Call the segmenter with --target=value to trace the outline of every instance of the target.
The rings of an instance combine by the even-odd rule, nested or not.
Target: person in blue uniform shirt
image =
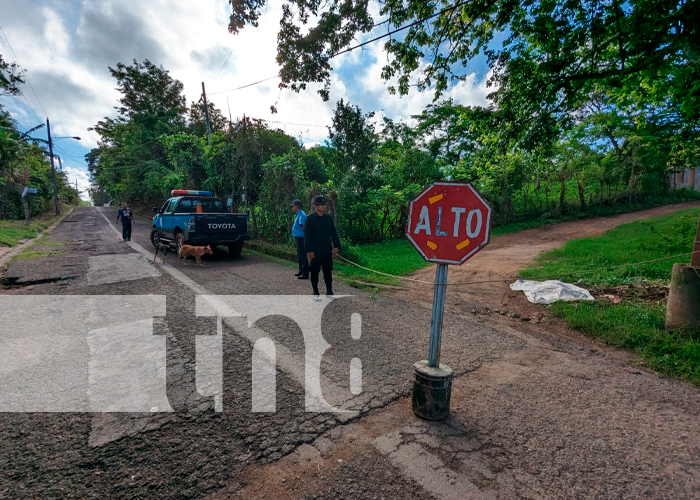
[[[292,234],[295,244],[299,266],[298,271],[295,275],[300,279],[309,279],[309,264],[305,249],[304,240],[307,217],[303,209],[302,203],[299,199],[295,199],[292,204],[292,209],[296,215],[292,229]]]

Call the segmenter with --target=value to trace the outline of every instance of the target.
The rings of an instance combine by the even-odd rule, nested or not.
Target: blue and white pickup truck
[[[163,243],[170,243],[177,246],[178,242],[178,233],[182,235],[184,244],[200,246],[211,245],[212,249],[216,246],[228,246],[230,256],[236,257],[240,255],[246,240],[250,240],[249,214],[235,213],[227,213],[226,206],[219,198],[213,197],[209,191],[173,190],[171,196],[160,209],[152,207],[156,214],[153,219],[153,227],[151,233],[151,242],[155,247]]]

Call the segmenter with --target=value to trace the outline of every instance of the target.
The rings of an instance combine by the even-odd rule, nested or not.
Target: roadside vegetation
[[[698,162],[700,129],[691,127],[679,115],[668,112],[670,88],[642,96],[632,88],[591,87],[588,94],[577,94],[578,106],[536,124],[516,123],[506,106],[471,107],[440,99],[407,122],[392,121],[340,99],[335,106],[325,143],[306,149],[300,139],[289,134],[285,123],[256,117],[227,118],[209,102],[207,111],[212,128],[211,141],[207,140],[204,102],[186,102],[182,84],[163,67],[146,60],[109,68],[121,93],[116,116],[101,119],[93,128],[100,135],[99,145],[87,157],[95,188],[92,194],[96,206],[106,201],[127,201],[133,206],[159,206],[174,188],[205,189],[231,200],[231,210],[250,212],[253,238],[271,243],[291,243],[292,199],[301,199],[307,212],[313,195],[324,194],[342,238],[355,245],[402,239],[410,201],[429,183],[442,179],[472,182],[491,204],[493,228],[520,229],[560,221],[621,212],[697,198],[697,192],[674,190],[675,173]]]
[[[34,238],[40,233],[56,222],[58,218],[54,213],[53,208],[51,210],[35,217],[33,217],[29,225],[25,225],[24,220],[0,220],[0,246],[12,247],[26,240]],[[73,206],[66,204],[62,204],[61,209],[61,214],[66,214]]]
[[[42,251],[26,249],[15,256],[14,256],[12,260],[24,260],[33,259],[41,257],[66,255],[66,251]]]
[[[599,237],[572,240],[559,249],[543,253],[534,265],[520,273],[521,278],[546,277],[574,283],[580,279],[596,298],[596,302],[556,303],[551,306],[552,312],[563,319],[572,327],[612,345],[637,351],[648,367],[661,373],[674,376],[700,384],[700,332],[685,334],[665,331],[665,301],[673,264],[677,262],[689,262],[691,257],[666,258],[692,251],[700,210],[692,209],[670,215],[622,225]],[[656,262],[610,269],[616,266],[652,260]]]
[[[37,232],[49,226],[51,222],[45,215],[34,221],[35,216],[44,215],[54,207],[54,188],[51,176],[51,168],[47,141],[36,137],[36,131],[44,127],[42,122],[27,130],[21,131],[9,112],[0,103],[0,246],[13,246],[22,240],[36,236]],[[25,83],[24,73],[16,63],[9,63],[0,53],[0,96],[21,96],[20,86]],[[56,183],[61,202],[73,205],[80,203],[77,191],[69,184],[66,175],[62,170],[60,156],[54,155],[56,162]],[[37,193],[22,197],[25,187],[37,188]],[[22,219],[22,225],[14,223]]]
[[[430,264],[424,261],[407,240],[390,240],[384,242],[358,245],[344,244],[342,255],[346,258],[365,267],[397,276],[409,275],[417,270]],[[373,288],[377,285],[385,285],[396,286],[401,285],[401,280],[361,269],[340,259],[335,259],[334,268],[338,278],[354,286],[361,288]],[[253,240],[247,244],[245,252],[259,254],[278,261],[296,266],[297,261],[295,248],[290,244],[270,243],[258,240]]]
[[[406,238],[383,241],[379,243],[353,244],[344,240],[341,256],[364,267],[397,276],[407,276],[419,269],[431,265],[423,260]],[[400,280],[361,269],[338,258],[333,266],[344,280],[354,285],[361,287],[373,284],[397,286],[401,284]],[[516,232],[545,225],[586,218],[588,214],[578,212],[551,219],[541,219],[510,224],[493,228],[491,233],[492,237]],[[296,263],[296,251],[292,243],[273,243],[258,239],[248,243],[246,247],[265,255]],[[596,211],[596,216],[606,216],[627,212],[627,205],[618,205]],[[700,199],[700,194],[684,190],[678,192],[678,201]],[[678,228],[664,224],[656,229],[660,234],[664,231],[676,231]],[[639,210],[656,206],[639,203],[632,208]],[[558,273],[559,269],[547,269],[547,272]],[[682,225],[683,230],[688,229],[685,219]],[[540,269],[538,273],[545,272]]]

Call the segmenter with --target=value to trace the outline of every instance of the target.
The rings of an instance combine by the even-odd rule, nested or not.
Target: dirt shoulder
[[[83,497],[344,499],[585,498],[700,498],[700,389],[689,384],[659,377],[633,365],[629,354],[602,346],[566,330],[558,332],[554,318],[527,321],[494,312],[479,313],[480,303],[450,291],[443,329],[442,361],[455,369],[450,419],[436,423],[421,421],[411,413],[412,364],[427,355],[432,287],[420,285],[407,302],[387,293],[371,296],[338,283],[337,293],[350,296],[328,306],[323,335],[334,348],[324,355],[323,372],[331,382],[323,392],[330,399],[349,391],[347,367],[354,356],[363,361],[362,414],[350,422],[343,414],[304,412],[304,388],[288,363],[278,365],[276,413],[251,413],[251,344],[240,330],[228,325],[222,330],[223,412],[190,409],[196,379],[191,360],[196,359],[195,338],[213,333],[214,322],[195,318],[195,293],[185,282],[202,287],[216,295],[309,295],[308,283],[299,283],[287,267],[246,255],[236,261],[208,255],[203,266],[179,267],[188,280],[176,280],[161,263],[142,262],[146,268],[154,267],[161,275],[106,283],[94,278],[107,273],[99,263],[137,257],[132,245],[121,242],[113,227],[113,210],[106,221],[96,209],[81,209],[52,233],[51,242],[65,241],[64,265],[73,265],[76,279],[11,288],[6,292],[21,295],[104,296],[167,295],[167,311],[158,324],[168,336],[174,371],[167,397],[182,410],[172,413],[2,413],[0,421],[0,498]],[[304,342],[302,332],[283,318],[274,315],[255,324],[281,347],[277,360],[295,355]],[[32,269],[15,264],[12,275],[56,268],[43,256],[34,260]],[[358,345],[352,340],[349,317],[360,312],[363,330]],[[149,226],[136,223],[133,243],[148,246]],[[18,339],[29,359],[34,351],[26,343],[42,341],[33,333]],[[517,298],[505,294],[506,307],[497,302],[487,307],[513,311]],[[12,360],[19,370],[33,366]],[[55,349],[54,365],[63,360]]]
[[[332,430],[277,462],[245,469],[238,480],[214,495],[211,499],[243,499],[422,498],[451,499],[474,498],[698,498],[700,488],[695,477],[700,469],[700,421],[696,418],[700,391],[690,384],[657,376],[641,368],[633,354],[605,346],[572,331],[565,324],[510,290],[507,283],[492,283],[448,289],[441,360],[454,368],[473,352],[479,352],[469,370],[457,370],[452,389],[451,415],[445,422],[425,422],[412,415],[410,398],[401,399],[353,423]],[[509,278],[543,251],[554,248],[571,239],[600,234],[622,223],[657,216],[700,205],[689,203],[618,216],[544,227],[496,238],[493,244],[462,268],[450,268],[450,282]],[[411,283],[409,288],[385,295],[407,299],[407,310],[430,310],[432,286]],[[508,349],[485,353],[482,346],[493,344],[500,334],[511,340]],[[415,276],[426,281],[434,280],[434,267],[418,271]],[[428,327],[426,323],[423,354],[427,352]]]
[[[488,282],[449,288],[446,299],[447,307],[457,312],[490,317],[492,321],[506,322],[510,327],[528,320],[535,324],[545,321],[545,328],[535,328],[542,333],[557,333],[567,336],[574,334],[564,323],[548,315],[545,309],[528,302],[522,293],[510,291],[509,284],[517,279],[518,271],[530,265],[540,253],[560,247],[569,240],[600,235],[611,229],[623,224],[669,214],[686,209],[700,207],[700,201],[680,203],[624,214],[569,222],[530,229],[515,233],[494,237],[489,245],[462,266],[449,266],[448,283],[483,281]],[[399,298],[423,304],[432,302],[432,285],[412,283],[394,294]],[[431,266],[417,271],[411,277],[432,283],[435,278],[435,267]]]

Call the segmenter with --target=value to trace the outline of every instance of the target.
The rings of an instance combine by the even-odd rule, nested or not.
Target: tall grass
[[[588,287],[621,285],[642,281],[650,281],[667,284],[670,279],[672,266],[676,262],[689,262],[690,257],[676,258],[616,269],[605,268],[636,262],[660,259],[692,251],[700,209],[691,209],[670,215],[623,225],[609,231],[603,236],[570,241],[560,249],[543,253],[534,265],[520,273],[521,277],[547,275],[569,281],[582,278]],[[556,303],[551,306],[552,312],[563,319],[572,327],[612,345],[637,351],[648,367],[661,373],[686,379],[700,385],[700,334],[682,334],[664,331],[666,307],[663,303],[646,302],[642,299],[621,300],[617,305],[606,301],[587,303]],[[570,274],[583,269],[593,270],[584,274]]]
[[[539,256],[534,266],[522,271],[519,275],[524,278],[543,275],[547,276],[558,277],[564,280],[583,279],[587,284],[614,286],[641,280],[668,283],[674,262],[690,262],[690,256],[676,259],[661,260],[651,263],[615,269],[609,268],[633,263],[668,258],[666,257],[692,252],[700,209],[690,209],[666,216],[629,223],[610,230],[602,236],[569,241],[562,248],[546,252]]]

